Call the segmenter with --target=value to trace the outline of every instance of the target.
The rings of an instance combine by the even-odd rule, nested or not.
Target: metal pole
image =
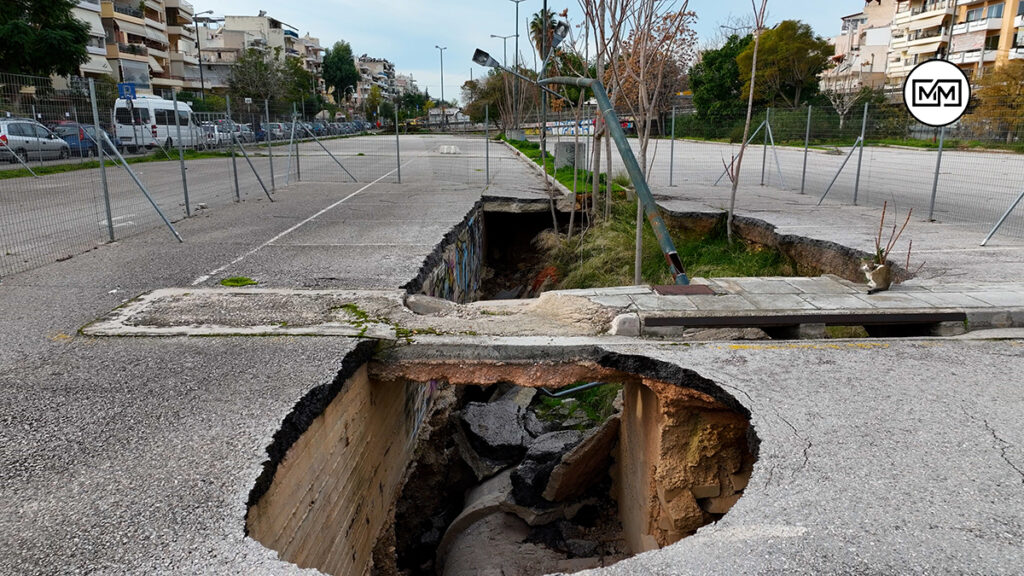
[[[173,102],[176,131],[176,136],[178,144],[179,158],[183,188],[186,216],[191,217],[189,195],[188,190],[183,146],[182,141],[180,121],[178,114],[178,103],[176,91],[172,90],[172,98]]]
[[[940,128],[938,155],[936,164],[929,210],[928,221],[934,221],[933,217],[941,166],[943,150],[944,146],[945,126]]]
[[[276,187],[273,160],[273,148],[271,142],[270,126],[269,105],[267,100],[265,100],[265,112],[266,120],[264,128],[264,132],[267,143],[267,146],[269,158],[271,181],[271,189],[276,191]]]
[[[844,161],[826,190],[819,200],[817,205],[821,205],[822,202],[829,192],[848,162],[852,157],[853,153],[857,148],[860,144],[860,139],[858,139],[854,146],[847,155]]]
[[[398,105],[394,107],[395,114],[396,158],[397,180],[400,185],[401,182],[401,164],[400,145],[399,122]]]
[[[868,113],[869,103],[865,103],[864,112],[862,123],[862,130],[859,142],[860,142],[860,148],[858,156],[858,163],[854,191],[853,204],[857,206],[860,179],[862,166],[862,161],[864,146],[866,131],[866,125]]]
[[[805,147],[802,172],[800,194],[805,194],[805,189],[806,175],[809,146],[809,138],[811,129],[812,113],[812,106],[808,105],[808,110],[807,123],[805,137]]]
[[[614,141],[633,184],[639,200],[642,204],[648,220],[663,252],[676,284],[685,285],[690,284],[671,237],[636,158],[622,129],[619,119],[603,86],[599,81],[593,79],[579,78],[555,77],[540,81],[544,84],[564,84],[591,88],[602,110],[606,128]]]
[[[260,185],[264,191],[268,199],[272,202],[275,202],[247,153],[244,147],[238,139],[233,130],[232,132],[232,136],[241,151],[244,158],[257,179]]]
[[[676,106],[672,106],[672,119],[670,151],[670,163],[669,184],[670,188],[674,186],[673,180],[674,176],[674,153],[675,131]]]
[[[485,106],[485,158],[486,180],[486,185],[490,186],[489,151],[489,106]]]
[[[109,241],[114,242],[115,240],[109,191],[105,166],[104,146],[102,141],[97,142],[98,156],[100,167],[100,174],[101,178],[107,223]],[[89,86],[94,128],[97,138],[103,133],[100,124],[95,89],[94,78],[89,78]]]
[[[296,120],[294,112],[294,103],[293,106],[293,113],[291,125],[290,136],[288,148],[288,158],[286,176],[286,185],[290,185],[290,178],[292,162],[292,149],[295,142],[294,136],[295,132],[295,122]]]
[[[77,111],[77,107],[72,106],[72,111],[74,115],[74,123],[81,128],[81,123],[80,123]],[[84,159],[86,154],[82,152],[80,144],[79,149],[80,163],[84,163]],[[82,133],[84,137],[84,130],[82,130]]]
[[[230,96],[226,95],[227,124],[231,134],[231,148],[230,152],[233,175],[234,186],[236,194],[236,201],[240,203],[240,191],[235,150],[235,144],[237,143],[237,139],[235,136],[235,126],[232,118]]]
[[[323,144],[312,131],[308,129],[304,124],[302,129],[306,130],[316,143],[341,167],[343,171],[345,171],[354,182],[358,182],[358,179],[347,170],[341,163]]]
[[[41,149],[41,142],[39,138],[35,138],[36,145],[39,165],[42,166],[43,164],[43,157]],[[39,122],[39,118],[37,114],[35,105],[34,104],[31,106],[32,110],[32,118],[34,122]]]
[[[105,142],[109,144],[125,169],[142,192],[166,225],[179,242],[183,242],[182,238],[164,214],[141,181],[127,163],[121,154],[117,150],[104,131],[101,134]]]
[[[780,161],[779,160],[776,145],[775,145],[773,132],[770,123],[767,126],[767,132],[770,142],[780,181],[779,185],[781,189],[785,189],[785,182],[782,174]]]
[[[295,141],[295,154],[297,176],[297,180],[301,181],[300,141]],[[295,104],[293,102],[293,120],[297,114],[297,109]],[[294,135],[295,123],[293,122],[293,133]]]
[[[996,233],[1005,221],[1018,205],[1024,198],[1024,192],[1023,190],[1013,203],[1000,219],[991,232],[980,245],[985,246]]]
[[[723,177],[725,177],[729,172],[736,159],[736,155],[733,155],[729,165],[725,169],[722,174],[718,178],[713,185],[717,186]],[[760,131],[764,128],[766,124],[763,121],[756,130],[751,134],[746,143],[748,147],[750,144]]]
[[[767,127],[764,134],[763,154],[762,163],[761,180],[760,185],[764,187],[765,181],[766,163],[767,157],[768,135],[769,130]],[[770,125],[770,120],[771,108],[766,109],[766,117],[764,123],[766,127]]]

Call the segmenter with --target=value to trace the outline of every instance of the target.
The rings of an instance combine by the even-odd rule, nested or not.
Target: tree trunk
[[[733,223],[736,197],[741,171],[742,162],[750,130],[756,78],[757,61],[761,28],[760,18],[755,33],[755,42],[752,60],[750,88],[748,99],[748,104],[743,137],[735,166],[735,172],[732,179],[732,186],[729,209],[727,216],[727,237],[730,245],[733,241]]]

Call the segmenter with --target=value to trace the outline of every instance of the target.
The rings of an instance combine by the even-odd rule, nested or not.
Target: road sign
[[[244,100],[245,104],[249,105],[253,103],[253,99],[250,97],[246,97]]]
[[[136,98],[136,88],[134,83],[118,83],[118,94],[121,99],[132,100]]]

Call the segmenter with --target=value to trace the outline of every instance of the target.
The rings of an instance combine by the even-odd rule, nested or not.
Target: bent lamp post
[[[551,84],[572,85],[591,89],[600,108],[607,128],[614,141],[647,217],[664,255],[677,285],[688,285],[689,281],[670,235],[633,152],[622,129],[619,119],[602,84],[595,79],[582,78],[554,77],[535,82],[514,72],[508,71],[523,79],[538,85],[548,92],[553,92],[545,86]],[[505,70],[502,66],[485,52],[477,48],[472,61],[482,66]]]

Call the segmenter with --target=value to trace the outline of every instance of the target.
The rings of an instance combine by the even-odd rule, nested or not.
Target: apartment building
[[[354,106],[361,107],[369,96],[373,86],[379,87],[383,98],[392,100],[397,94],[396,77],[394,64],[385,59],[370,57],[365,54],[356,59],[356,66],[360,73],[360,79],[357,83],[356,92],[353,97]]]
[[[833,59],[834,66],[823,73],[821,77],[822,89],[842,92],[857,92],[864,86],[875,88],[885,85],[889,48],[892,38],[892,26],[897,7],[897,0],[882,0],[866,4],[864,11],[844,17],[840,35],[831,40],[835,47]]]
[[[952,31],[957,5],[965,0],[898,0],[892,27],[892,39],[889,50],[886,77],[886,86],[891,89],[899,89],[907,76],[918,63],[935,58],[945,58],[949,52]]]
[[[200,83],[198,52],[196,46],[196,32],[194,28],[194,8],[192,4],[184,0],[164,0],[166,13],[167,35],[169,45],[170,67],[169,74],[171,79],[181,83],[180,87],[190,91],[199,89]]]
[[[303,59],[304,68],[313,75],[317,82],[317,90],[322,95],[327,96],[326,84],[323,78],[323,59],[324,49],[320,44],[320,40],[308,34],[300,38],[297,45],[300,54]]]
[[[957,0],[955,20],[951,30],[951,42],[948,60],[956,64],[967,73],[970,78],[980,78],[986,70],[1011,60],[1024,58],[1024,0]]]
[[[86,47],[89,57],[89,61],[80,66],[80,73],[82,77],[91,77],[95,78],[114,74],[114,70],[107,61],[106,36],[101,17],[101,6],[99,0],[79,0],[78,6],[72,9],[74,17],[90,26],[90,38]]]
[[[264,47],[264,38],[248,31],[242,30],[229,30],[222,26],[214,28],[208,22],[198,27],[199,43],[201,64],[203,68],[203,80],[206,90],[227,90],[231,69],[245,51],[253,47]]]
[[[274,18],[267,16],[265,11],[261,10],[257,16],[231,16],[225,15],[222,29],[234,31],[243,31],[252,34],[256,39],[255,43],[266,47],[273,54],[277,54],[281,57],[301,58],[301,55],[297,46],[299,42],[298,29]]]

